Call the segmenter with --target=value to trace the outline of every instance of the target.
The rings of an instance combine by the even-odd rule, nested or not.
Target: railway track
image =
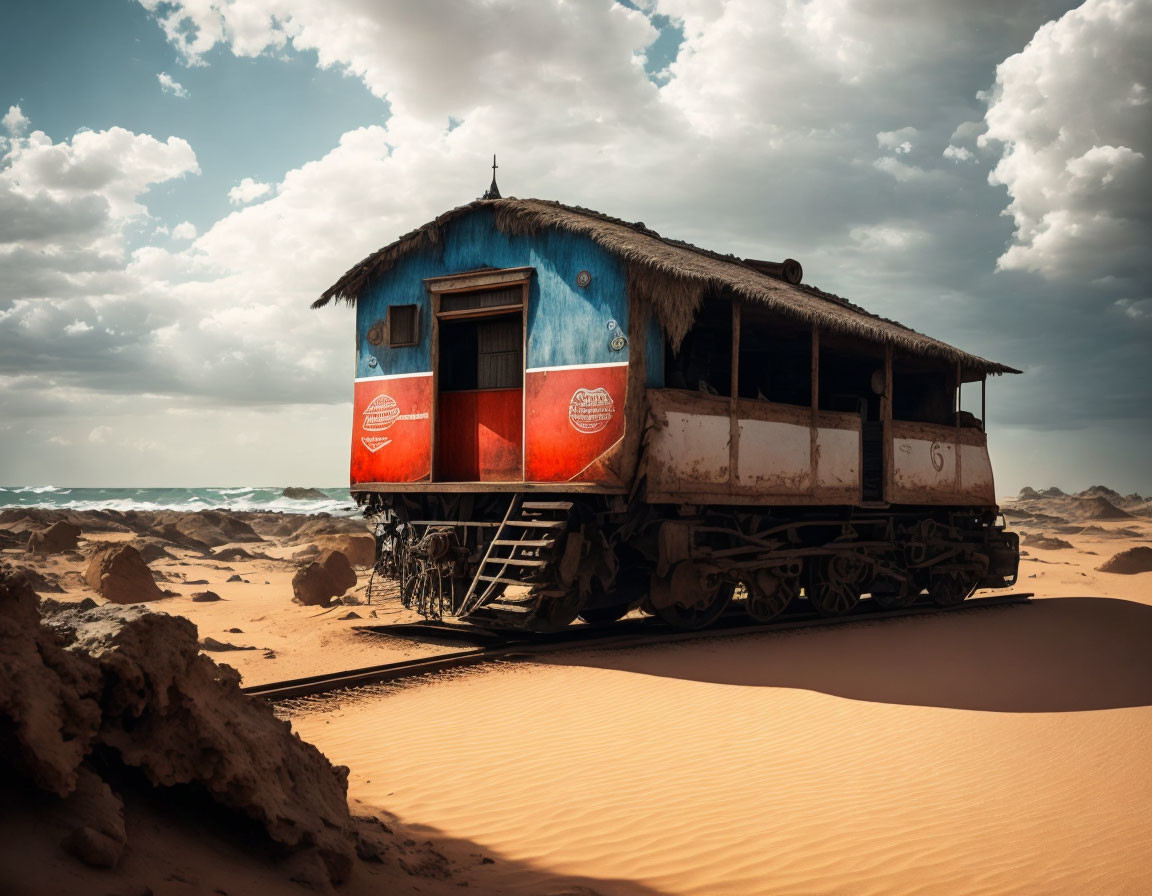
[[[246,687],[242,692],[274,702],[399,680],[499,660],[526,659],[568,649],[594,649],[659,644],[743,634],[769,632],[886,619],[968,612],[981,609],[1029,604],[1032,592],[971,599],[954,607],[944,608],[928,605],[885,611],[865,600],[856,611],[846,617],[826,618],[802,609],[769,623],[757,623],[738,611],[722,618],[708,629],[688,632],[673,629],[651,618],[625,620],[606,626],[575,626],[551,635],[533,635],[521,632],[499,633],[446,623],[417,623],[360,627],[361,631],[422,640],[473,640],[472,648],[434,656]]]

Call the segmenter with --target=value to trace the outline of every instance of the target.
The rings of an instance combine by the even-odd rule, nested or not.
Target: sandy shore
[[[1152,893],[1152,621],[1152,574],[1104,574],[1095,568],[1123,549],[1152,542],[1152,522],[1132,519],[1093,522],[1084,533],[1060,532],[1069,548],[1025,548],[1018,590],[1034,591],[1039,599],[1029,606],[685,643],[666,647],[562,654],[547,662],[507,664],[317,703],[292,712],[293,726],[333,761],[351,767],[349,796],[360,811],[379,814],[415,843],[428,842],[449,860],[452,887],[466,882],[476,892],[730,894],[787,893]],[[254,683],[444,650],[357,633],[348,611],[385,621],[382,607],[301,608],[289,600],[296,545],[273,538],[257,548],[271,559],[215,563],[185,551],[151,564],[181,596],[155,602],[156,609],[189,616],[205,635],[262,649],[214,654]],[[68,573],[75,559],[19,557],[63,584],[69,601],[90,593]],[[1023,533],[1051,535],[1058,522],[1031,519],[1012,524]],[[225,599],[205,605],[187,596],[207,587]],[[347,892],[372,892],[369,874],[347,885]]]

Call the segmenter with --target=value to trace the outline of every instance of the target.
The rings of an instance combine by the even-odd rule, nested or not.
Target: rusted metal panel
[[[860,498],[860,421],[856,415],[826,412],[768,402],[728,398],[678,390],[649,390],[652,425],[648,441],[649,500],[662,501],[749,503],[854,503]],[[733,431],[737,438],[734,465],[730,456],[730,438]],[[728,414],[734,404],[735,415]]]
[[[893,478],[892,500],[901,503],[947,504],[952,503],[986,505],[995,503],[992,472],[984,433],[977,429],[893,421]]]
[[[772,492],[808,493],[812,486],[812,470],[810,462],[810,427],[787,422],[739,419],[739,452],[737,460],[737,486],[757,488]]]
[[[654,435],[650,446],[651,458],[660,479],[664,481],[716,485],[729,482],[729,448],[730,430],[728,414],[721,416],[670,410],[664,414],[664,425]]]
[[[829,491],[840,493],[846,490],[852,490],[859,496],[861,479],[860,442],[859,418],[856,418],[856,427],[852,429],[821,426],[817,428],[816,449],[816,492]]]
[[[961,492],[984,504],[996,504],[993,472],[987,447],[982,446],[960,445],[961,473]]]

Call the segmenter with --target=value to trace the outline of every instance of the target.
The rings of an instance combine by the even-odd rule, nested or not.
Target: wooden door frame
[[[522,335],[521,400],[521,483],[526,479],[526,450],[527,428],[526,403],[527,390],[526,385],[528,308],[531,279],[535,271],[534,267],[518,267],[509,269],[471,271],[425,279],[424,283],[430,298],[432,324],[430,330],[430,361],[432,369],[432,408],[429,483],[437,482],[436,457],[438,446],[440,398],[439,384],[440,320],[467,320],[508,314],[520,309]],[[449,294],[484,291],[517,286],[521,287],[521,300],[519,304],[446,312],[440,310],[442,297]]]

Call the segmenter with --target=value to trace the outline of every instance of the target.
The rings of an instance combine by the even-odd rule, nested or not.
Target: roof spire
[[[494,153],[492,166],[493,174],[491,184],[488,189],[481,198],[485,200],[498,199],[502,198],[496,181],[496,172],[497,166],[495,153]]]

